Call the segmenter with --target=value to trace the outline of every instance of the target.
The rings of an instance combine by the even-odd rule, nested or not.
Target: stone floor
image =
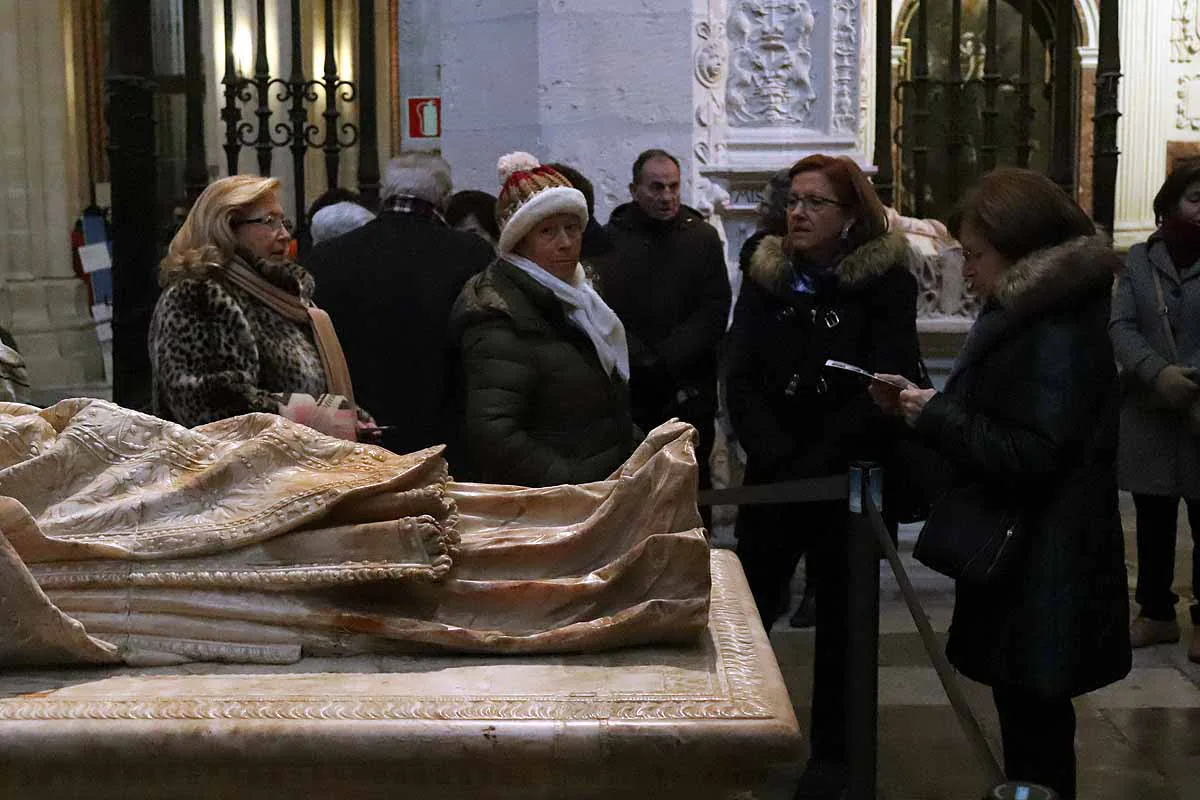
[[[1192,633],[1184,601],[1179,604],[1182,642],[1135,651],[1133,671],[1125,680],[1077,700],[1077,748],[1079,764],[1079,797],[1089,800],[1197,800],[1200,796],[1200,666],[1187,661],[1186,652]],[[974,800],[984,795],[985,773],[979,768],[926,655],[890,569],[884,563],[881,598],[880,695],[878,776],[879,796],[888,800]],[[803,730],[807,726],[813,631],[791,629],[783,618],[770,635]],[[901,556],[936,631],[946,632],[953,603],[953,583],[911,560],[917,530],[901,531]],[[985,727],[994,750],[999,753],[999,731],[988,688],[963,680],[967,695]],[[1181,513],[1175,591],[1189,597],[1191,540]],[[786,800],[799,771],[800,763],[779,770],[761,800]],[[1132,507],[1127,496],[1123,500],[1131,588],[1136,578],[1136,554],[1133,544]],[[730,543],[727,534],[716,543]]]

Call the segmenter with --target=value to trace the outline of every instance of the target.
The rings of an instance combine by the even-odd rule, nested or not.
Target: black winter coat
[[[906,265],[907,243],[901,234],[888,234],[864,244],[842,259],[835,271],[835,280],[824,283],[816,294],[797,293],[792,287],[795,272],[784,253],[780,236],[764,236],[751,256],[748,272],[741,289],[727,345],[726,391],[732,424],[748,457],[746,484],[843,472],[853,459],[882,458],[899,428],[896,420],[885,417],[871,401],[862,378],[823,367],[827,358],[855,364],[870,371],[901,374],[918,381],[921,373],[919,347],[915,325],[917,284]]]
[[[599,277],[598,289],[625,325],[630,352],[632,405],[635,421],[648,430],[680,412],[676,402],[680,390],[689,397],[687,417],[713,417],[716,410],[717,353],[728,319],[731,296],[723,248],[717,232],[695,211],[685,206],[673,220],[663,222],[650,218],[633,202],[615,208],[605,229],[613,249],[591,262]]]
[[[969,678],[993,686],[1017,686],[1049,696],[1077,695],[1118,680],[1129,672],[1128,593],[1115,473],[1118,391],[1113,353],[1107,333],[1111,280],[1120,261],[1100,240],[1082,239],[1035,253],[1008,269],[975,325],[945,390],[930,400],[917,420],[917,433],[951,461],[955,485],[980,484],[1019,508],[1026,548],[1010,581],[992,589],[959,585],[947,650],[951,662]]]
[[[626,461],[634,446],[627,385],[623,379],[606,375],[589,337],[568,320],[560,300],[516,267],[500,258],[466,284],[454,307],[450,324],[460,342],[465,401],[464,437],[473,480],[539,487],[605,479]]]
[[[452,444],[462,409],[454,403],[455,374],[458,359],[447,326],[452,306],[466,280],[486,267],[493,257],[492,249],[480,238],[414,215],[385,211],[377,219],[338,238],[316,245],[306,264],[316,279],[316,303],[329,313],[337,329],[353,380],[357,402],[371,411],[379,424],[393,427],[383,433],[383,444],[393,452],[409,453],[440,443]],[[459,455],[453,445],[446,455],[454,468]]]

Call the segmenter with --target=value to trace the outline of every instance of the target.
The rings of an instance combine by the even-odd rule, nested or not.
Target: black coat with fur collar
[[[841,260],[835,270],[836,278],[811,295],[793,290],[794,270],[784,252],[781,237],[765,236],[755,250],[740,293],[729,338],[726,380],[728,405],[736,433],[748,455],[747,484],[842,472],[852,460],[881,456],[896,422],[883,416],[869,398],[864,381],[848,373],[823,367],[827,358],[852,363],[871,371],[903,374],[916,381],[920,374],[919,346],[915,327],[917,282],[906,267],[907,242],[901,234],[891,233],[865,243]]]
[[[1107,325],[1112,276],[1120,261],[1099,239],[1080,239],[1030,255],[1007,270],[979,317],[945,390],[931,399],[917,421],[917,432],[951,462],[955,485],[981,484],[1020,508],[1026,547],[1012,580],[997,588],[958,587],[948,646],[949,659],[968,677],[991,686],[1015,685],[1051,696],[1078,695],[1122,678],[1131,667],[1127,625],[1128,601],[1115,473],[1118,389]]]

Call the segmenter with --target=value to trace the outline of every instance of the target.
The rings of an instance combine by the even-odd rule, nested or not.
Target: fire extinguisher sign
[[[410,97],[407,102],[408,110],[408,134],[410,138],[418,139],[425,138],[437,138],[441,136],[441,97]]]

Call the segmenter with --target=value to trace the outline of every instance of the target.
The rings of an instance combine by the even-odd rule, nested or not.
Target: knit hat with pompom
[[[496,204],[496,219],[501,230],[498,246],[499,253],[510,253],[532,228],[549,216],[565,213],[577,216],[583,226],[587,224],[588,215],[585,197],[554,169],[540,164],[532,154],[518,151],[501,157],[498,162],[498,173],[501,187]]]

